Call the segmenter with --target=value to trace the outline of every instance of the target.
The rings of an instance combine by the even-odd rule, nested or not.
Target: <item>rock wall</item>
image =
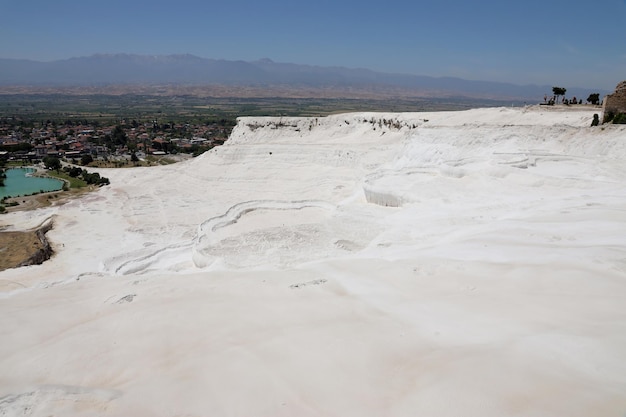
[[[626,113],[626,81],[623,81],[618,84],[614,93],[606,96],[604,100],[603,107],[603,121],[608,114]]]
[[[52,221],[48,221],[38,229],[36,230],[36,234],[41,244],[41,246],[33,252],[29,258],[18,265],[18,267],[34,265],[39,265],[51,258],[54,252],[53,251],[50,244],[46,238],[45,234],[52,229],[53,225]]]

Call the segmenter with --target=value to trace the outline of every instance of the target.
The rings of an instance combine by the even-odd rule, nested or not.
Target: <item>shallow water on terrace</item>
[[[56,191],[62,189],[64,183],[60,180],[49,178],[35,177],[30,175],[36,171],[31,168],[12,168],[6,170],[5,186],[0,186],[0,198],[9,197],[13,197],[29,195],[43,191],[43,192]]]

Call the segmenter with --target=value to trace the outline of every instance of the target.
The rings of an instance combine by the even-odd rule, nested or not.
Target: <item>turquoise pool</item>
[[[0,199],[6,197],[13,197],[29,195],[43,191],[45,192],[61,190],[64,184],[61,180],[50,178],[45,178],[30,176],[35,170],[31,168],[11,168],[6,170],[5,187],[0,186]]]

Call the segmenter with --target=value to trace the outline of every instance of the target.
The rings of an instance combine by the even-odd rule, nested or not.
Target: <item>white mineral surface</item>
[[[0,216],[0,225],[16,231],[52,220],[55,227],[47,234],[56,254],[42,265],[0,271],[0,416],[372,416],[494,416],[586,417],[626,415],[626,126],[589,126],[596,110],[585,107],[565,109],[540,107],[401,114],[358,113],[316,118],[241,118],[227,143],[192,160],[168,166],[100,171],[112,184],[64,205]]]

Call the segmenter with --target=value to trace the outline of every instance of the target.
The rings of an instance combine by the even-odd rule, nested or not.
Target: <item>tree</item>
[[[600,93],[591,93],[587,99],[587,103],[588,102],[594,105],[598,105],[600,101],[599,94]]]
[[[68,172],[68,175],[71,177],[75,177],[73,178],[80,176],[82,173],[82,169],[77,167],[71,167]]]
[[[114,129],[111,136],[112,136],[112,140],[115,146],[116,145],[121,146],[125,146],[127,143],[128,139],[126,134],[123,128],[119,125],[117,125]]]
[[[566,88],[560,87],[553,87],[552,89],[553,93],[556,97],[556,101],[558,104],[558,99],[560,96],[564,96],[566,92]]]
[[[87,154],[81,157],[81,165],[85,166],[93,162],[93,158],[91,155]]]
[[[59,171],[61,167],[61,162],[58,158],[50,156],[47,156],[43,158],[43,162],[46,169]]]
[[[5,171],[3,167],[4,166],[2,162],[0,162],[0,186],[4,186],[5,185],[4,181],[6,177],[6,175]]]

